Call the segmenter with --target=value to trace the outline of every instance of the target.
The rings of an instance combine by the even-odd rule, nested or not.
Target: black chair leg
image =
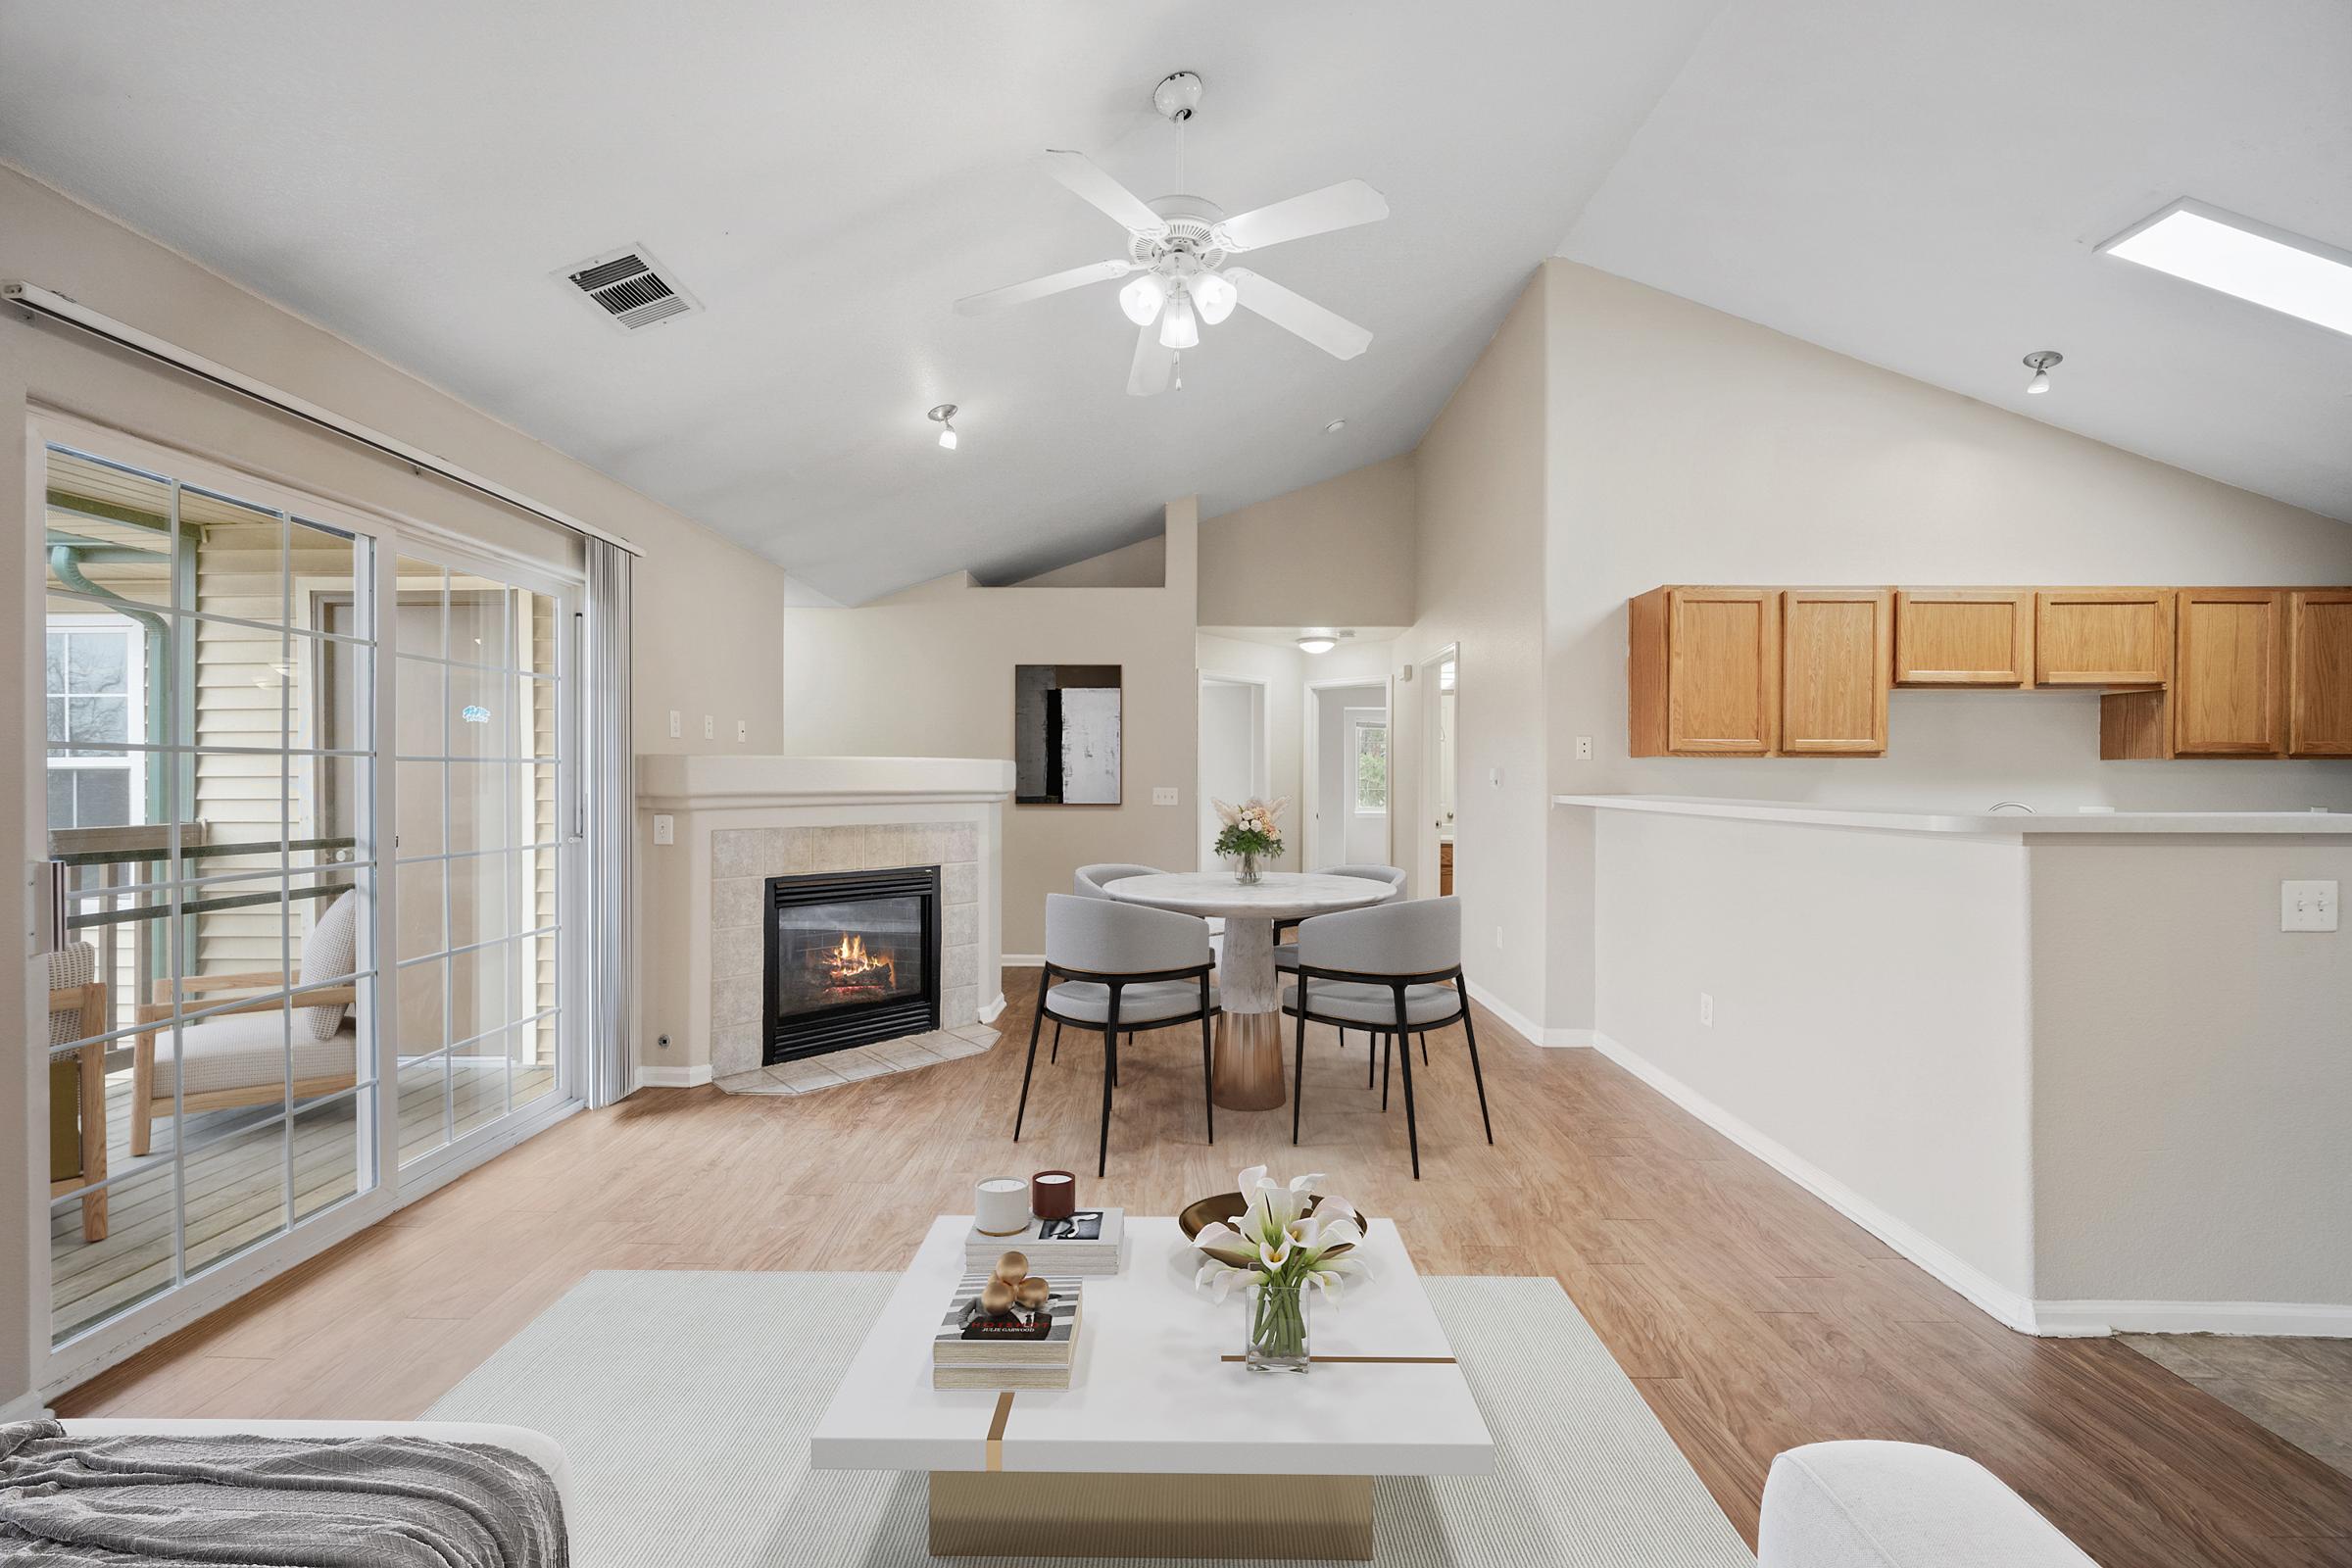
[[[1373,1086],[1377,1068],[1380,1060],[1380,1054],[1375,1037],[1367,1033],[1367,1081],[1366,1085],[1368,1092]]]
[[[1208,1143],[1214,1147],[1211,1025],[1207,1016],[1203,1015],[1201,1025],[1204,1113],[1206,1121]]]
[[[1061,1031],[1061,1023],[1056,1019],[1056,1025],[1052,1045],[1052,1051],[1050,1056],[1050,1064],[1057,1063],[1058,1045]]]
[[[1412,1054],[1409,1037],[1405,1034],[1406,1020],[1402,993],[1399,989],[1396,1002],[1397,1019],[1397,1039],[1400,1043],[1399,1054],[1402,1058],[1403,1089],[1408,1127],[1408,1146],[1410,1150],[1413,1175],[1416,1182],[1420,1177],[1417,1141],[1417,1127],[1411,1064]]]
[[[1034,1066],[1035,1048],[1038,1042],[1044,1016],[1041,1006],[1033,1018],[1032,1032],[1028,1047],[1023,1082],[1012,1140],[1017,1143],[1025,1114],[1026,1099],[1030,1089]]]
[[[1106,1175],[1107,1138],[1116,1075],[1116,1037],[1111,1028],[1106,1028],[1104,1035],[1104,1057],[1102,1102],[1099,1146],[1098,1178]],[[1109,1020],[1115,1028],[1115,1007]]]
[[[1429,1063],[1427,1040],[1427,1034],[1425,1030],[1420,1037],[1421,1054],[1425,1068]]]
[[[1466,1006],[1462,1019],[1476,1085],[1487,1141],[1492,1147],[1494,1138],[1476,1044],[1474,1028]]]
[[[1299,1140],[1303,1074],[1303,1057],[1306,1029],[1306,1016],[1303,1004],[1298,1011],[1295,1039],[1295,1061],[1293,1099],[1294,1113],[1293,1142],[1296,1147]]]
[[[1389,1094],[1391,1048],[1391,1038],[1382,1035],[1379,1039],[1379,1053],[1381,1075],[1382,1108],[1385,1113],[1389,1106]]]

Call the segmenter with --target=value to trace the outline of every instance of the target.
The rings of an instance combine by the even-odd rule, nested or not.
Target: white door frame
[[[1441,756],[1438,725],[1442,666],[1451,661],[1455,671],[1455,809],[1457,842],[1461,802],[1460,781],[1461,659],[1459,643],[1451,643],[1415,664],[1415,684],[1421,688],[1419,722],[1421,791],[1418,806],[1423,818],[1433,821],[1431,830],[1414,829],[1415,855],[1413,897],[1439,896],[1439,836],[1444,824],[1435,814],[1441,780]],[[1392,715],[1392,740],[1395,733]]]
[[[1199,686],[1227,685],[1249,688],[1251,693],[1252,754],[1250,761],[1250,793],[1263,799],[1270,793],[1270,681],[1265,677],[1200,667],[1197,672]],[[1200,744],[1200,724],[1202,708],[1196,700],[1196,819],[1208,808],[1209,794],[1206,786],[1205,751]],[[1200,838],[1198,869],[1210,870],[1218,868],[1205,837]]]
[[[1304,682],[1302,729],[1300,824],[1301,871],[1326,863],[1337,863],[1323,853],[1318,804],[1320,783],[1318,746],[1322,692],[1341,688],[1359,689],[1377,687],[1382,691],[1382,707],[1389,715],[1393,739],[1395,719],[1394,674],[1385,672],[1377,675],[1329,678]],[[1395,856],[1394,814],[1392,810],[1384,832],[1384,858]],[[1342,843],[1345,848],[1345,829],[1342,825]]]

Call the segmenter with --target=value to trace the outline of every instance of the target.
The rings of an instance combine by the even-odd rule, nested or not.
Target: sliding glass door
[[[53,1344],[285,1236],[308,1217],[375,1186],[373,847],[374,541],[345,516],[220,472],[52,442],[40,452],[46,617],[43,685],[49,856],[54,864],[47,1035],[52,1196],[47,1247]],[[334,733],[322,718],[328,692],[341,693],[355,722]],[[310,613],[319,595],[348,607],[331,626]]]
[[[417,554],[402,554],[396,564],[392,616],[396,644],[397,897],[396,975],[399,1158],[408,1165],[556,1094],[564,1087],[565,844],[577,832],[568,810],[568,672],[564,667],[573,617],[565,593]]]

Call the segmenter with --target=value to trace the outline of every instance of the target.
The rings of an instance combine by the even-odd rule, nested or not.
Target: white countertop
[[[2352,835],[2352,812],[2283,811],[2051,811],[2034,814],[1901,809],[1730,799],[1628,794],[1624,795],[1558,795],[1551,798],[1555,806],[1886,831],[2014,837],[2064,835],[2165,834],[2244,835]]]
[[[1494,1469],[1494,1443],[1460,1367],[1448,1361],[1334,1363],[1295,1376],[1269,1376],[1220,1358],[1243,1349],[1246,1305],[1233,1296],[1221,1304],[1192,1287],[1200,1261],[1171,1217],[1128,1217],[1123,1271],[1086,1281],[1073,1388],[1013,1395],[1002,1428],[1001,1468],[1005,1472],[1329,1475],[1483,1475]],[[809,1443],[815,1469],[977,1470],[987,1469],[996,1392],[933,1390],[929,1348],[947,1303],[961,1274],[969,1216],[941,1216],[853,1360]],[[1309,1302],[1310,1350],[1317,1355],[1449,1357],[1453,1354],[1392,1221],[1376,1219],[1362,1248],[1374,1278],[1349,1283],[1340,1303]]]

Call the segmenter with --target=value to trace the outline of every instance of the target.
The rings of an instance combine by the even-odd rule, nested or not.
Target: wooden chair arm
[[[356,986],[339,985],[297,990],[290,999],[292,1005],[303,1007],[355,1005],[358,1000]],[[285,999],[271,997],[207,1009],[207,1018],[279,1008]],[[133,1022],[144,1024],[171,1018],[173,1008],[170,1002],[137,1004],[133,1009]]]
[[[245,990],[279,989],[284,981],[284,976],[276,970],[234,974],[211,974],[180,977],[176,985],[182,994],[191,994],[224,990]],[[158,1000],[164,1000],[172,981],[166,978],[158,981],[159,993]]]

